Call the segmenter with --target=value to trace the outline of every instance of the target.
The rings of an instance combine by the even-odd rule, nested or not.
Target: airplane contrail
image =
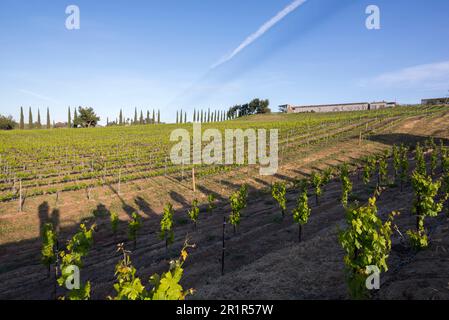
[[[290,4],[278,13],[272,18],[266,22],[255,32],[249,36],[235,49],[229,54],[224,57],[215,64],[211,66],[211,69],[214,69],[223,64],[229,61],[235,57],[239,53],[255,41],[269,30],[289,14],[305,3],[308,0],[295,0]]]
[[[54,99],[40,94],[35,92],[24,89],[20,89],[19,91],[23,93],[34,97],[39,99],[44,100],[55,103],[58,103],[58,101]]]

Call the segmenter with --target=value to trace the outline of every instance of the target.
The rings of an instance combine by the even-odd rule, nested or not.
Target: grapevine
[[[273,184],[272,189],[272,195],[273,197],[277,202],[281,210],[282,216],[283,217],[285,216],[286,206],[286,187],[285,183],[284,183],[277,182]]]
[[[53,227],[52,223],[48,223],[43,226],[42,235],[42,248],[41,252],[42,260],[41,258],[42,263],[46,266],[48,270],[48,274],[50,274],[50,266],[56,262],[56,255],[55,251],[56,247],[56,234]]]
[[[173,223],[173,219],[174,211],[173,207],[171,203],[168,203],[164,208],[163,216],[160,223],[160,238],[164,240],[165,240],[165,245],[167,249],[168,245],[172,244],[174,240]]]
[[[240,223],[241,211],[243,209],[246,207],[247,189],[247,185],[243,185],[239,190],[233,193],[230,197],[231,213],[229,217],[229,221],[233,226],[234,233],[236,233],[236,229]]]
[[[141,225],[142,225],[140,216],[136,213],[134,213],[136,212],[132,213],[132,218],[129,222],[128,227],[128,235],[130,240],[133,241],[135,250],[137,243],[137,236],[139,229],[140,231]]]
[[[213,194],[209,194],[208,197],[208,202],[207,211],[210,215],[212,213],[216,206],[215,203],[216,199],[214,195]]]
[[[110,217],[111,228],[112,232],[114,235],[115,236],[118,230],[119,220],[118,214],[114,212],[111,212]]]
[[[348,200],[349,196],[352,191],[352,187],[353,187],[352,183],[349,177],[349,173],[347,165],[343,165],[340,170],[340,177],[342,184],[342,193],[341,202],[345,208],[348,204]]]
[[[391,237],[392,231],[391,226],[393,218],[397,213],[393,212],[389,215],[389,219],[383,224],[381,220],[377,215],[376,198],[374,197],[369,200],[367,205],[359,207],[351,207],[346,209],[346,217],[347,229],[339,232],[339,241],[346,253],[344,260],[346,266],[347,280],[350,295],[354,298],[359,299],[367,297],[367,289],[365,285],[366,280],[369,274],[368,266],[376,266],[382,272],[388,271],[387,259],[391,249]]]
[[[311,213],[311,209],[309,208],[308,201],[307,190],[304,188],[301,192],[298,198],[296,207],[294,208],[293,213],[292,211],[294,221],[298,224],[298,238],[299,242],[301,242],[302,234],[302,226],[308,222],[309,217]]]
[[[435,199],[441,186],[441,182],[440,180],[433,182],[432,177],[423,175],[416,171],[412,174],[412,184],[414,192],[413,212],[416,216],[416,230],[408,230],[407,233],[414,248],[419,249],[425,248],[429,245],[424,223],[426,217],[435,217],[442,211],[444,202],[447,198],[447,194],[442,202],[436,202]]]
[[[315,189],[315,200],[317,206],[319,203],[319,198],[322,194],[322,190],[323,178],[320,174],[314,172],[311,177],[312,183]]]
[[[198,200],[196,199],[195,198],[192,202],[192,206],[191,210],[188,211],[188,215],[192,222],[193,222],[194,226],[194,227],[196,230],[197,222],[199,214]]]
[[[83,265],[82,260],[88,253],[93,244],[93,233],[95,229],[95,224],[89,229],[86,228],[85,224],[80,224],[80,231],[74,235],[72,239],[70,239],[67,245],[67,250],[60,252],[61,262],[61,276],[57,279],[58,283],[61,287],[66,284],[68,279],[72,274],[72,268],[75,266],[81,269]],[[69,292],[68,297],[69,300],[86,300],[90,298],[90,290],[91,286],[89,281],[88,281],[77,289],[73,289]]]
[[[116,282],[114,286],[116,293],[116,297],[109,297],[110,300],[184,300],[186,296],[194,293],[193,288],[185,291],[180,284],[183,274],[183,265],[188,256],[187,249],[195,246],[189,245],[186,241],[183,247],[179,258],[170,262],[169,270],[161,275],[155,274],[150,277],[149,281],[153,287],[148,291],[136,275],[136,269],[132,264],[130,257],[130,252],[126,251],[123,244],[119,244],[117,251],[122,253],[123,257],[116,266],[115,270]]]

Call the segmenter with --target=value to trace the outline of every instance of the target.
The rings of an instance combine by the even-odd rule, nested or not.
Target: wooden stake
[[[118,189],[118,195],[120,195],[121,191],[121,167],[119,170],[119,174]]]
[[[19,180],[19,212],[22,212],[23,207],[22,209],[23,202],[22,199],[22,182],[23,181]]]
[[[223,222],[222,239],[222,251],[221,268],[221,274],[223,277],[224,273],[224,268],[225,250],[225,233],[226,221],[226,217],[223,217]]]
[[[195,174],[195,170],[193,166],[192,168],[192,180],[193,192],[196,192],[196,187]]]

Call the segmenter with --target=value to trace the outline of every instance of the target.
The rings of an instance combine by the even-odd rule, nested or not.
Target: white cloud
[[[368,81],[368,84],[373,84],[391,87],[408,88],[428,89],[437,90],[445,90],[449,89],[449,61],[440,62],[429,64],[425,64],[409,67],[399,70],[382,74]]]
[[[248,46],[254,42],[263,35],[269,30],[283,19],[289,14],[295,10],[300,6],[308,0],[295,0],[290,4],[278,13],[272,18],[266,22],[255,32],[249,36],[236,48],[229,54],[225,56],[211,67],[211,70],[229,61],[234,58],[234,57]]]

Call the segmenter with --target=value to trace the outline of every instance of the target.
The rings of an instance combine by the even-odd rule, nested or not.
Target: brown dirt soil
[[[120,197],[112,187],[94,189],[90,201],[82,191],[61,194],[57,204],[54,197],[37,197],[26,200],[24,213],[17,213],[17,203],[8,203],[0,205],[0,299],[54,299],[54,279],[40,263],[40,225],[51,220],[60,226],[60,243],[74,234],[80,221],[84,219],[98,224],[94,246],[85,261],[81,277],[92,282],[92,299],[102,299],[113,294],[114,267],[121,256],[115,251],[117,242],[125,242],[127,249],[132,249],[132,243],[126,239],[129,215],[137,211],[145,222],[140,231],[137,246],[130,257],[144,283],[152,273],[166,270],[170,259],[177,256],[187,234],[197,246],[191,253],[185,265],[184,288],[193,287],[198,291],[191,299],[262,299],[348,299],[344,277],[343,251],[337,241],[338,228],[344,228],[344,211],[339,203],[340,183],[333,180],[327,187],[317,207],[311,194],[312,215],[308,224],[304,227],[303,242],[297,243],[297,228],[289,214],[283,219],[269,192],[269,187],[276,179],[291,182],[325,166],[355,161],[367,153],[378,152],[394,143],[423,141],[423,137],[437,133],[442,138],[449,137],[446,124],[449,118],[448,114],[438,118],[419,117],[399,124],[387,132],[382,132],[359,145],[358,138],[340,141],[328,146],[312,146],[302,149],[300,153],[287,154],[283,160],[281,169],[275,177],[264,178],[256,175],[258,168],[244,168],[220,175],[199,179],[197,195],[192,194],[190,180],[178,181],[178,177],[160,177],[123,184]],[[393,248],[389,261],[390,271],[382,275],[381,290],[373,297],[381,299],[449,299],[449,220],[443,215],[428,219],[431,241],[430,249],[417,253],[413,252],[406,241],[396,231],[393,237]],[[228,225],[226,232],[225,276],[221,277],[221,238],[223,218],[230,210],[226,199],[243,181],[250,184],[249,206],[243,212],[241,227],[235,235]],[[379,213],[384,217],[394,209],[402,213],[395,223],[404,235],[407,229],[414,227],[414,219],[411,215],[412,191],[409,185],[401,193],[396,186],[383,193],[378,201]],[[172,201],[177,210],[175,217],[175,244],[166,252],[164,244],[158,237],[160,214],[165,201]],[[194,196],[204,202],[209,193],[217,194],[218,208],[209,216],[202,207],[198,228],[195,232],[185,213]],[[365,187],[355,174],[352,178],[358,201],[366,201],[374,188]],[[116,238],[111,234],[108,215],[110,211],[118,211],[121,221],[119,232]],[[296,202],[297,193],[293,189],[287,194],[289,213]],[[96,209],[98,214],[93,218],[92,211]],[[65,292],[58,288],[57,296]]]

